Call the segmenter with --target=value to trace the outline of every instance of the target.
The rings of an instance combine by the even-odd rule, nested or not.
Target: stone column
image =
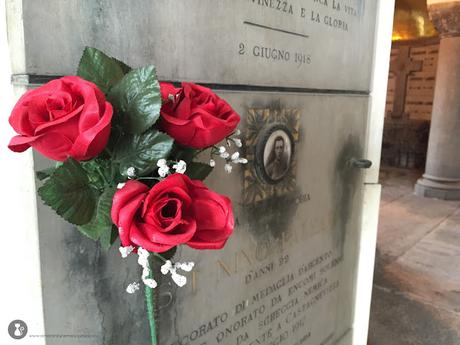
[[[422,178],[417,181],[415,188],[415,193],[420,196],[433,197],[448,200],[460,200],[460,0],[427,0],[428,10],[432,21],[440,34],[440,44],[433,109],[425,173]]]

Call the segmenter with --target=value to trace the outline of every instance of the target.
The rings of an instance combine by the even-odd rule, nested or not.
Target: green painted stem
[[[155,299],[154,290],[146,285],[145,288],[145,292],[147,308],[148,320],[149,320],[151,339],[152,345],[157,345],[157,340],[156,327],[154,311],[155,307]],[[153,271],[151,268],[149,278],[153,278]]]

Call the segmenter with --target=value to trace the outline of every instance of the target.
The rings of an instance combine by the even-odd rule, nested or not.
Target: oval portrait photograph
[[[257,152],[258,170],[263,180],[269,183],[273,184],[278,182],[284,178],[290,169],[293,152],[293,140],[286,126],[279,124],[268,127],[258,144]]]

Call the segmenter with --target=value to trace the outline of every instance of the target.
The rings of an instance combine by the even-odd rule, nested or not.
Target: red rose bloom
[[[19,135],[13,137],[9,144],[10,150],[21,153],[31,146],[48,158],[59,161],[65,161],[69,156],[79,161],[91,159],[99,154],[106,146],[110,133],[113,110],[111,104],[107,102],[104,95],[94,84],[76,76],[68,76],[49,82],[38,88],[27,92],[19,99],[12,112],[8,122]]]
[[[161,109],[161,128],[179,143],[185,146],[199,149],[211,146],[219,142],[233,132],[237,126],[240,120],[239,116],[231,107],[228,103],[220,98],[209,89],[192,83],[182,83],[182,88],[178,89],[170,84],[162,83],[160,84],[163,101],[163,105]]]
[[[115,193],[111,213],[112,220],[119,228],[119,232],[122,245],[140,247],[152,252],[164,252],[180,244],[185,244],[196,249],[218,249],[222,248],[233,231],[234,221],[231,203],[230,199],[208,189],[201,181],[193,180],[183,174],[173,174],[155,185],[150,189],[143,183],[133,180],[128,181],[124,187]]]

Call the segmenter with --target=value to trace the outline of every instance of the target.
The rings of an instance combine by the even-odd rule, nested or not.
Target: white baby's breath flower
[[[180,287],[184,286],[187,282],[187,278],[181,274],[177,273],[177,270],[180,269],[184,271],[189,272],[193,269],[194,265],[194,262],[176,263],[173,266],[172,261],[168,260],[161,266],[161,271],[163,275],[170,273],[171,275],[172,280]]]
[[[138,255],[142,257],[148,258],[150,254],[148,251],[141,247],[139,247],[138,250]]]
[[[223,146],[220,146],[219,149],[219,156],[224,159],[226,159],[231,155],[225,150],[227,149]]]
[[[167,162],[166,159],[159,159],[157,162],[157,167],[160,167],[167,166]]]
[[[180,160],[180,161],[173,165],[173,169],[174,169],[176,173],[184,174],[186,170],[187,166],[186,162],[182,160]]]
[[[118,183],[117,185],[117,189],[121,189],[127,184],[125,183]]]
[[[138,264],[143,268],[142,275],[142,280],[145,285],[153,289],[157,287],[157,283],[154,279],[150,277],[150,267],[148,259],[151,254],[146,250],[139,246],[137,253],[138,253]],[[139,289],[139,283],[133,283],[128,286],[127,291],[129,293],[133,293]],[[130,246],[128,247],[120,247],[120,251],[123,257],[127,252],[131,253],[133,248]]]
[[[122,258],[126,258],[134,249],[134,247],[132,246],[127,246],[125,247],[119,247],[119,250],[121,254]]]
[[[148,267],[144,267],[142,275],[142,280],[146,286],[147,286],[153,289],[157,287],[157,283],[154,279],[150,278],[149,279],[150,272],[150,268]]]
[[[226,171],[229,175],[232,171],[232,167],[233,168],[231,164],[227,163],[227,165],[226,163],[224,167],[225,173]]]
[[[193,263],[195,262],[185,262],[183,263],[177,263],[174,265],[178,268],[184,270],[182,271],[190,272],[193,268],[195,264]]]
[[[143,281],[149,276],[150,272],[150,271],[149,267],[145,266],[144,268],[143,266],[142,276],[141,276]]]
[[[149,252],[141,247],[139,247],[138,250],[138,264],[144,268],[149,266],[148,258],[150,254]]]
[[[164,275],[168,274],[173,267],[172,262],[169,260],[168,260],[161,266],[161,270],[160,268],[162,274]]]
[[[126,172],[127,176],[131,179],[136,177],[136,169],[133,167],[129,167]]]
[[[169,167],[168,167],[166,159],[161,159],[157,161],[157,166],[159,167],[158,172],[159,176],[162,177],[166,177],[169,173]]]
[[[238,159],[240,154],[239,152],[236,152],[232,154],[231,159],[233,161],[237,160]]]
[[[157,283],[153,278],[149,278],[150,272],[150,267],[148,259],[150,255],[150,253],[146,250],[140,247],[139,246],[138,253],[139,257],[138,258],[138,264],[142,266],[143,267],[142,278],[143,283],[147,286],[153,289],[157,287]]]
[[[153,289],[157,287],[158,286],[157,282],[153,279],[144,279],[143,281],[145,285]]]
[[[166,167],[161,167],[158,169],[158,173],[160,177],[166,177],[168,175],[169,171],[169,167],[165,166]]]
[[[210,159],[209,164],[211,167],[215,167],[216,163],[214,159]]]
[[[184,276],[177,273],[175,269],[172,271],[171,272],[171,277],[174,282],[180,287],[182,287],[186,284],[187,280],[188,279]]]
[[[232,139],[235,144],[238,148],[241,148],[242,147],[242,143],[241,139],[237,138],[234,138]]]
[[[238,129],[233,133],[233,136],[237,136],[241,135],[241,131],[242,130]]]
[[[138,282],[134,282],[130,284],[129,284],[127,288],[126,287],[126,292],[130,294],[132,294],[136,292],[136,291],[140,289],[140,284]]]
[[[246,164],[248,163],[248,160],[245,158],[240,158],[236,160],[235,159],[235,163]]]

